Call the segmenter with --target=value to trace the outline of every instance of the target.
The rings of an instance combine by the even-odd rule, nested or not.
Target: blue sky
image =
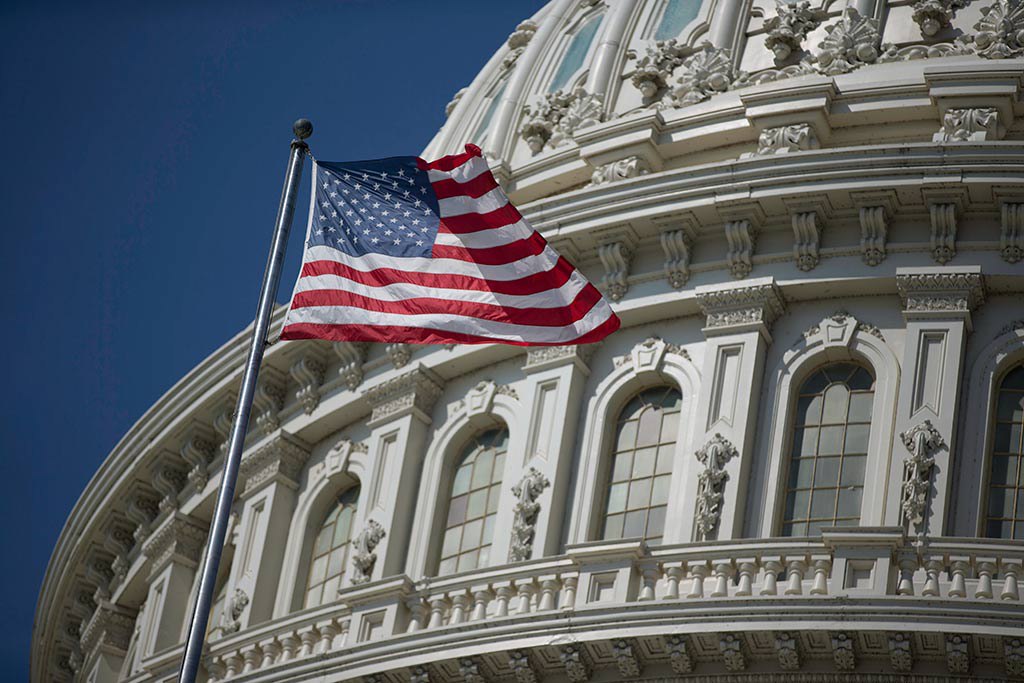
[[[34,605],[49,555],[70,510],[95,469],[125,431],[176,380],[251,320],[281,187],[293,119],[306,115],[316,126],[311,146],[318,159],[345,160],[419,153],[444,120],[444,104],[471,79],[519,21],[531,15],[542,2],[423,1],[206,3],[191,0],[161,3],[5,3],[0,9],[0,98],[2,225],[6,246],[0,252],[0,288],[8,293],[2,353],[6,385],[0,395],[0,474],[6,483],[1,501],[4,549],[17,557],[5,562],[0,622],[0,679],[26,680]],[[300,209],[280,299],[286,298],[299,264],[304,211]]]

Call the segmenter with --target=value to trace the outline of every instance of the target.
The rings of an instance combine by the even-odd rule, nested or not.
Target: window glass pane
[[[866,461],[866,456],[848,456],[843,458],[840,484],[846,486],[862,486],[864,481],[864,477]]]
[[[461,539],[461,535],[462,527],[460,526],[449,529],[445,532],[442,550],[442,556],[446,557],[454,554],[458,551]]]
[[[684,28],[697,17],[700,6],[700,0],[668,0],[654,36],[656,40],[664,40],[677,37]]]
[[[844,428],[841,426],[832,426],[828,427],[822,427],[817,454],[820,455],[837,455],[841,453],[844,433]]]
[[[608,501],[607,512],[610,514],[623,511],[625,507],[628,488],[628,483],[616,483],[610,488]]]
[[[1013,518],[1014,489],[1010,488],[996,487],[990,488],[988,511],[989,517],[1006,518]]]
[[[657,462],[655,471],[659,474],[669,473],[671,470],[675,447],[674,443],[661,446],[658,450]]]
[[[661,429],[660,443],[671,443],[676,441],[678,433],[679,416],[679,412],[663,412],[662,426]]]
[[[793,460],[791,464],[789,486],[794,489],[810,487],[813,479],[814,461],[812,458]]]
[[[1019,459],[1018,455],[993,455],[992,461],[991,484],[1009,484],[1017,481],[1017,467]]]
[[[874,393],[867,393],[858,392],[851,394],[850,400],[849,422],[870,422]]]
[[[463,523],[466,519],[466,511],[468,503],[468,496],[463,495],[451,500],[447,524],[450,526]]]
[[[659,442],[661,426],[661,409],[649,408],[641,414],[638,427],[637,446],[640,447],[653,445]]]
[[[463,535],[461,545],[461,550],[464,551],[479,547],[483,522],[478,519],[466,524],[463,529]]]
[[[1024,390],[1024,365],[1021,365],[1007,373],[1002,383],[1003,390]]]
[[[623,538],[643,537],[645,529],[645,523],[647,511],[643,510],[631,511],[626,513],[623,529]]]
[[[654,506],[667,504],[668,500],[671,476],[667,475],[657,476],[653,481],[651,496],[651,505]]]
[[[840,458],[836,457],[831,457],[827,458],[818,458],[815,466],[814,483],[814,487],[833,487],[837,485],[839,476]]]
[[[829,387],[824,394],[824,404],[822,424],[834,424],[846,422],[849,394],[849,392],[846,386],[842,384],[836,384]]]
[[[477,551],[472,551],[459,556],[458,559],[457,571],[461,572],[471,570],[477,567]]]
[[[825,518],[834,519],[836,495],[835,489],[825,489],[821,490],[815,490],[812,495],[810,514],[810,518],[814,519]]]
[[[613,515],[609,515],[606,519],[603,537],[606,539],[612,540],[622,538],[622,533],[624,518],[624,514],[615,514]]]
[[[652,480],[648,478],[631,482],[628,496],[627,509],[632,510],[641,509],[645,509],[649,506]]]
[[[632,452],[626,452],[615,455],[614,468],[611,481],[616,482],[628,480],[631,473],[633,456]]]
[[[869,424],[863,425],[853,425],[846,428],[844,451],[845,454],[866,454],[867,450],[870,428]]]
[[[632,476],[634,478],[647,477],[653,474],[655,467],[657,448],[646,448],[635,452]]]
[[[807,428],[797,429],[794,440],[794,456],[811,456],[815,454],[817,446],[818,428]]]
[[[856,518],[860,518],[860,509],[862,489],[858,487],[842,489],[839,492],[837,513],[837,517]]]
[[[666,510],[665,506],[651,507],[647,521],[647,527],[645,537],[649,539],[653,537],[661,537],[663,534]]]
[[[1024,430],[1024,372],[1024,365],[1019,365],[1007,373],[1002,380],[995,401],[995,421],[993,425],[992,451],[989,455],[990,463],[987,509],[986,535],[1004,538],[1024,538],[1024,482],[1020,481],[1022,434]]]
[[[469,497],[467,509],[467,519],[474,519],[482,516],[485,512],[488,489],[474,491]]]
[[[566,86],[569,80],[581,67],[604,15],[593,18],[578,30],[570,41],[566,52],[556,71],[548,90],[552,92],[560,89]]]
[[[460,495],[468,491],[470,486],[470,480],[472,476],[472,465],[461,467],[456,471],[452,489],[452,495],[455,496]]]
[[[485,519],[483,529],[481,536],[481,543],[484,545],[490,545],[493,539],[493,534],[494,524],[496,517],[493,514]]]
[[[821,395],[799,397],[797,408],[797,424],[818,425],[821,421]]]
[[[320,604],[326,604],[332,602],[337,598],[338,588],[340,580],[340,576],[334,576],[326,581],[323,586],[322,598]]]
[[[637,425],[637,421],[630,421],[621,425],[619,429],[619,433],[617,441],[616,450],[622,450],[632,448],[635,444],[636,433]]]
[[[999,421],[1010,421],[1021,422],[1024,418],[1024,393],[1013,392],[1009,391],[1001,392],[997,406],[997,414],[996,419]]]

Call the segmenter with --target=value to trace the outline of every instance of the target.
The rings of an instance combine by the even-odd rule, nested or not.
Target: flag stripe
[[[498,187],[497,182],[491,172],[487,170],[473,178],[462,182],[451,178],[445,178],[437,180],[431,183],[437,197],[440,200],[461,196],[478,197]]]
[[[460,260],[476,264],[491,266],[506,265],[533,256],[541,255],[547,247],[546,241],[538,233],[534,232],[529,237],[496,247],[480,248],[469,248],[436,244],[433,250],[434,257]]]
[[[522,216],[516,208],[510,203],[506,203],[503,207],[484,213],[464,213],[459,215],[449,216],[441,215],[440,231],[461,234],[502,227],[521,220]]]
[[[538,271],[550,270],[560,258],[548,245],[543,252],[506,265],[495,265],[477,264],[454,258],[421,258],[413,257],[401,258],[389,257],[376,254],[368,254],[359,257],[346,254],[339,251],[317,247],[309,249],[310,259],[338,261],[359,270],[367,271],[382,268],[390,268],[406,271],[415,271],[440,275],[464,275],[489,281],[512,280],[521,278]]]
[[[461,246],[469,248],[495,247],[528,237],[534,233],[533,229],[523,220],[512,224],[498,228],[471,233],[466,233],[459,235],[449,233],[439,232],[435,241],[435,245],[442,245]]]
[[[462,196],[455,196],[439,200],[440,215],[446,220],[463,215],[490,213],[510,205],[507,198],[502,190],[496,187],[478,197]]]

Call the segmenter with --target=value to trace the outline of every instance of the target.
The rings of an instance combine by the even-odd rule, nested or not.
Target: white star
[[[423,214],[426,215],[431,215],[431,212],[429,208],[425,209],[424,208]]]
[[[325,208],[329,208],[331,203],[325,200],[321,202],[321,206]]]
[[[356,219],[353,224],[357,226],[362,224],[362,220],[360,219]]]
[[[425,233],[429,232],[429,230],[428,226],[425,226],[420,229],[421,231],[421,232]]]
[[[422,203],[421,200],[417,199],[418,200],[415,200],[413,204],[416,207],[420,207],[418,206]]]
[[[421,222],[419,219],[415,219],[411,222],[415,225],[417,225]]]
[[[321,221],[325,221],[327,217],[326,216],[326,215],[321,214],[320,216],[319,214],[319,218]]]
[[[389,174],[386,172],[382,172],[381,177],[386,180],[387,179]]]
[[[333,233],[337,232],[335,228],[333,227],[331,227],[327,229],[327,232]]]
[[[389,229],[386,229],[383,234],[387,236],[389,236],[394,233]]]
[[[381,212],[381,215],[386,216],[390,215],[390,212],[387,210],[385,210]]]
[[[392,195],[390,192],[383,194],[383,199],[386,201],[390,201]]]
[[[401,207],[401,203],[400,202],[396,202],[395,204],[395,208],[398,209],[402,208]]]
[[[369,193],[365,193],[363,196],[364,200],[369,200],[371,199],[371,195]]]
[[[329,186],[329,184],[326,180],[322,183],[322,187],[326,190]]]
[[[382,223],[379,222],[375,225],[377,225],[377,227],[382,228],[386,226]]]
[[[361,207],[358,209],[361,213],[365,213],[364,214],[368,212],[368,209],[365,207]]]
[[[393,189],[397,189],[398,185],[398,183],[397,181],[393,181],[392,185]]]
[[[331,197],[334,198],[338,197],[338,193],[335,191],[333,191],[329,193],[330,198]]]
[[[405,177],[405,174],[404,169],[400,169],[398,173],[398,176],[403,177]]]
[[[374,236],[371,240],[371,241],[373,244],[377,244],[380,240],[379,238],[375,237]]]
[[[346,180],[350,179],[351,175],[349,173],[345,173],[342,177]]]
[[[369,177],[367,173],[363,173],[362,176],[361,176],[364,181],[369,179]]]
[[[350,193],[349,189],[345,188],[343,188],[342,191],[344,194],[348,194]]]
[[[423,246],[424,242],[423,240],[417,240],[416,243],[417,246]]]
[[[397,223],[398,221],[398,219],[396,218],[391,218],[390,221],[392,223]]]
[[[374,202],[372,206],[374,207],[372,208],[378,208],[380,207],[380,203],[378,202]]]
[[[394,242],[395,245],[399,245],[401,244],[401,240],[399,239],[395,239]]]
[[[379,190],[381,186],[380,183],[374,183],[373,186],[374,190]]]
[[[337,211],[332,210],[331,213],[332,218],[337,218],[338,216],[338,215]]]
[[[345,215],[350,217],[355,215],[355,213],[354,211],[350,209],[351,210],[346,211]]]
[[[409,211],[404,211],[402,216],[407,218],[411,216],[411,212]]]
[[[372,232],[368,229],[364,229],[363,232],[364,235],[368,235]]]
[[[420,188],[420,192],[422,193],[426,193],[427,189],[424,185],[423,187]]]
[[[410,192],[411,191],[407,190],[403,192],[403,196],[407,198],[410,196]]]
[[[356,191],[360,191],[362,189],[360,184],[358,183],[357,182],[354,186],[354,188]]]
[[[322,229],[318,229],[314,232],[319,236],[321,236],[323,235],[325,231]]]

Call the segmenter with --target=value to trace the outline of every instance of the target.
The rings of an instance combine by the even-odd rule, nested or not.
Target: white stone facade
[[[1024,482],[992,498],[1010,460],[1001,441],[1019,418],[1000,413],[1010,376],[1024,361],[1024,9],[1020,0],[799,2],[556,0],[520,26],[449,108],[449,120],[423,154],[428,158],[455,151],[468,139],[481,144],[510,196],[539,230],[614,300],[624,328],[600,344],[584,347],[430,346],[292,342],[272,345],[264,362],[202,676],[211,681],[669,681],[1001,680],[1024,677]],[[249,331],[245,330],[182,379],[131,429],[90,482],[58,542],[43,584],[32,642],[32,681],[142,682],[175,680]],[[873,382],[863,395],[860,451],[850,450],[854,408],[844,419],[843,473],[825,524],[812,507],[800,518],[802,465],[792,458],[810,428],[811,377],[835,367],[865,369]],[[672,428],[660,436],[656,487],[642,510],[648,540],[609,530],[626,409],[655,387],[674,395]],[[490,479],[466,485],[483,494],[472,569],[437,572],[450,555],[445,530],[469,534],[452,512],[462,464],[487,460]],[[480,435],[508,432],[501,444],[471,450]],[[826,462],[823,425],[815,462]]]

